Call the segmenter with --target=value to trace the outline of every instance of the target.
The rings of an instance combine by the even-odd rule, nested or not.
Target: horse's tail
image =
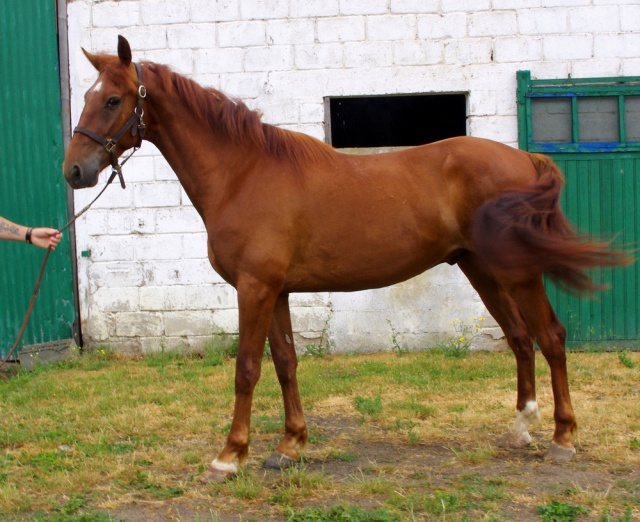
[[[529,154],[538,174],[538,179],[532,186],[509,192],[486,202],[476,211],[472,233],[473,251],[488,264],[505,273],[518,274],[543,272],[566,289],[592,292],[604,288],[595,284],[585,271],[595,267],[625,265],[633,262],[633,258],[626,251],[611,249],[611,241],[591,241],[577,234],[560,209],[559,202],[560,193],[564,183],[564,177],[558,167],[549,157],[539,154]]]

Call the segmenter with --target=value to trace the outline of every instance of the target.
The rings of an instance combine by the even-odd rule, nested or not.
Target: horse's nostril
[[[76,164],[77,165],[73,165],[71,173],[71,180],[74,184],[78,184],[82,179],[82,172],[79,166]]]

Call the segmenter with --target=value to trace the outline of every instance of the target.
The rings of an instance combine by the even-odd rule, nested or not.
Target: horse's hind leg
[[[570,398],[568,382],[565,347],[566,330],[557,317],[550,304],[544,286],[541,275],[520,283],[510,285],[509,292],[517,304],[527,324],[537,340],[541,351],[550,366],[552,387],[554,399],[554,411],[555,429],[549,453],[550,457],[557,461],[569,461],[575,453],[575,449],[572,443],[572,433],[576,430],[577,426]]]
[[[280,295],[277,301],[268,336],[272,355],[277,375],[283,394],[285,417],[285,434],[284,438],[275,451],[264,463],[265,467],[272,468],[284,468],[298,461],[299,457],[296,449],[297,445],[304,446],[307,440],[307,429],[299,393],[297,381],[297,357],[295,352],[288,300],[288,295]]]
[[[518,413],[510,431],[505,438],[505,443],[511,447],[523,447],[531,442],[529,431],[530,426],[539,421],[539,412],[536,399],[535,376],[535,363],[534,340],[514,301],[497,281],[493,275],[472,252],[468,252],[457,262],[461,269],[480,296],[488,310],[503,330],[508,344],[516,357],[517,369],[517,401],[516,405]]]

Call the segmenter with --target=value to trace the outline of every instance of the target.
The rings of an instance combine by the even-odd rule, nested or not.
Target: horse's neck
[[[160,100],[152,111],[152,121],[150,125],[149,140],[158,148],[176,174],[181,184],[192,202],[202,216],[205,199],[207,202],[207,208],[215,208],[216,199],[224,197],[225,189],[231,169],[228,164],[228,150],[218,140],[214,132],[197,117],[188,111],[181,100],[168,97],[160,97],[156,95],[153,100]],[[239,175],[236,168],[234,174]]]

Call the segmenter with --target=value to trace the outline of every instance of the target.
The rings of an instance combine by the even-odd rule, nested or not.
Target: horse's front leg
[[[288,294],[280,295],[276,303],[268,337],[276,371],[283,395],[285,416],[285,434],[284,438],[275,451],[264,463],[265,467],[278,469],[288,467],[299,460],[299,456],[296,450],[296,446],[305,446],[307,439],[307,429],[299,393],[296,373],[298,364],[294,346],[288,298]]]
[[[262,355],[278,292],[253,277],[245,276],[238,283],[239,329],[239,341],[235,380],[235,404],[232,425],[224,448],[210,465],[207,480],[222,481],[238,472],[238,465],[243,463],[248,454],[251,412],[253,392],[260,376]]]

